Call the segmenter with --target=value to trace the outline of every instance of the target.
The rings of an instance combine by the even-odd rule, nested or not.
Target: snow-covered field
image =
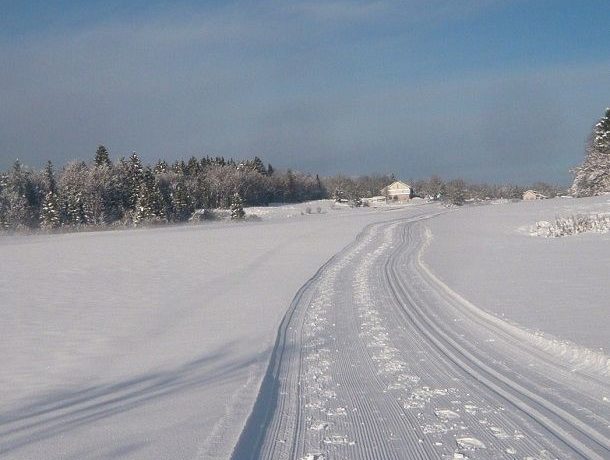
[[[257,403],[234,454],[233,459],[391,459],[414,458],[468,459],[509,458],[534,459],[573,458],[605,459],[610,455],[610,413],[607,359],[598,353],[566,356],[536,342],[536,335],[491,315],[461,297],[440,281],[421,259],[432,242],[429,225],[458,211],[438,217],[434,209],[421,209],[411,217],[369,226],[352,245],[339,253],[301,291],[283,323]]]
[[[610,195],[594,198],[544,200],[465,208],[440,217],[428,223],[433,240],[423,259],[438,277],[477,306],[513,321],[527,328],[543,331],[559,338],[610,354],[610,233],[586,233],[558,238],[545,238],[530,236],[530,229],[539,221],[555,222],[556,217],[568,217],[578,214],[585,215],[610,212]]]
[[[114,231],[27,237],[0,237],[0,457],[15,458],[227,458],[253,404],[280,321],[298,288],[330,257],[349,243],[366,224],[411,213],[407,210],[331,209],[328,202],[320,203],[324,213],[304,216],[306,205],[269,208],[269,214],[286,216],[239,224],[222,223],[128,231]]]
[[[575,213],[607,212],[610,197],[590,199],[514,203],[446,210],[437,204],[352,209],[326,201],[248,210],[263,219],[241,224],[223,223],[134,231],[0,238],[0,458],[228,458],[237,442],[233,458],[285,458],[325,460],[331,458],[606,458],[610,453],[610,386],[608,382],[610,235],[595,233],[550,239],[531,236],[527,230],[537,222]]]

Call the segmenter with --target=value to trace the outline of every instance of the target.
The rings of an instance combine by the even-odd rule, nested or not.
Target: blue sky
[[[49,158],[58,165],[73,159],[91,159],[98,144],[107,144],[114,158],[136,151],[148,162],[217,153],[238,158],[259,155],[276,166],[329,174],[393,173],[408,179],[436,174],[479,181],[528,183],[537,180],[566,183],[570,180],[568,169],[582,160],[585,138],[610,101],[610,1],[408,0],[404,1],[274,0],[229,2],[157,1],[67,1],[0,1],[0,168],[6,168],[17,158],[36,168]]]

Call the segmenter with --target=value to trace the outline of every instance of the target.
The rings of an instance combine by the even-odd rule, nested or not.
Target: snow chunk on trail
[[[300,460],[325,460],[325,455],[320,453],[307,453],[303,458],[302,456]]]
[[[481,441],[475,438],[469,437],[462,438],[456,438],[456,442],[459,448],[466,450],[486,449],[485,444]]]
[[[442,420],[450,420],[460,418],[459,414],[451,410],[447,409],[438,409],[434,411],[434,412],[437,417]]]

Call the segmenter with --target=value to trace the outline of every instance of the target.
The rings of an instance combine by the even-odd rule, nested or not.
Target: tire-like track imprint
[[[276,344],[257,402],[232,456],[238,460],[250,458],[319,460],[334,459],[420,459],[503,458],[518,459],[610,458],[610,384],[606,379],[576,371],[556,357],[531,348],[484,315],[479,315],[446,289],[422,266],[420,258],[426,239],[422,222],[434,216],[420,210],[417,216],[368,226],[353,243],[334,257],[298,292],[280,328]]]

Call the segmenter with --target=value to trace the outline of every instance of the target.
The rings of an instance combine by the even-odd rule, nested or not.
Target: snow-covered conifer
[[[174,211],[176,220],[180,221],[184,221],[188,219],[194,210],[193,207],[193,201],[188,192],[183,179],[181,178],[176,184],[175,189],[172,194],[172,198]]]
[[[48,160],[45,170],[44,174],[47,190],[49,192],[57,193],[57,186],[54,172],[52,162]]]
[[[243,201],[240,195],[236,192],[233,196],[231,202],[231,219],[236,220],[242,220],[245,216],[245,212],[243,208]]]
[[[111,162],[108,151],[106,147],[102,145],[99,145],[96,152],[95,159],[95,165],[99,167],[100,166],[106,166],[110,167],[111,166]]]
[[[149,223],[161,222],[165,220],[165,214],[163,206],[161,193],[157,182],[151,170],[147,168],[143,174],[143,178],[141,182],[137,198],[134,219],[134,224],[139,225]]]
[[[264,164],[261,159],[257,156],[256,155],[252,161],[252,168],[257,172],[263,175],[267,175],[267,169],[266,169]]]
[[[154,172],[155,174],[159,174],[166,173],[168,170],[168,166],[167,162],[163,160],[159,160],[156,164],[154,168]]]
[[[134,208],[137,202],[140,193],[142,180],[143,180],[143,166],[136,152],[133,152],[127,164],[127,183],[128,203],[129,207]]]
[[[573,170],[574,176],[574,181],[570,190],[573,195],[578,196],[591,196],[610,191],[610,108],[607,108],[605,114],[594,127],[587,146],[584,163]]]
[[[41,214],[41,227],[47,229],[51,229],[58,228],[61,224],[61,216],[59,202],[57,194],[53,191],[49,191],[45,196],[42,207]]]

